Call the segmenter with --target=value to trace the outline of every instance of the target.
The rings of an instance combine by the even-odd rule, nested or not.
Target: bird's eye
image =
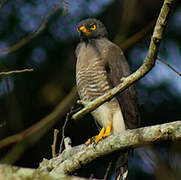
[[[96,30],[96,25],[94,24],[92,25],[91,26],[90,24],[89,29],[92,31]]]

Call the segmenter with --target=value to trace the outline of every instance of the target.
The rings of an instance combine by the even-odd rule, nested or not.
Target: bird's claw
[[[97,144],[98,142],[104,138],[105,138],[111,135],[112,123],[111,121],[106,128],[106,129],[103,127],[97,136],[96,136],[92,138],[87,140],[85,144],[85,145],[89,145],[89,144],[93,143]]]

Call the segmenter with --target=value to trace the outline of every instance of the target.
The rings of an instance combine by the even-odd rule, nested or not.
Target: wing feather
[[[117,86],[120,82],[120,79],[129,75],[130,73],[129,66],[125,57],[122,51],[117,45],[113,44],[111,44],[106,51],[107,53],[105,61],[105,68],[107,72],[107,77],[110,85],[113,87]],[[120,94],[116,96],[120,105],[123,115],[125,121],[126,127],[130,129],[134,128],[139,127],[140,121],[140,119],[138,107],[138,102],[137,93],[134,85],[130,86],[130,87]]]

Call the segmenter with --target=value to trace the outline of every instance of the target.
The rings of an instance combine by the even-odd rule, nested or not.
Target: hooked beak
[[[80,26],[78,30],[79,32],[83,32],[85,35],[89,35],[90,33],[84,25],[82,26]]]

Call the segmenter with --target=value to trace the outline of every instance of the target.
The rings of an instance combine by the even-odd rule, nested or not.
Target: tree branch
[[[90,102],[81,110],[72,116],[73,119],[77,119],[82,117],[86,114],[92,111],[98,107],[105,102],[109,100],[127,88],[138,80],[144,76],[154,67],[156,59],[157,59],[157,55],[159,48],[160,43],[163,36],[163,33],[166,27],[168,21],[168,17],[170,13],[171,9],[171,8],[176,0],[165,0],[162,7],[158,18],[155,26],[153,34],[151,40],[148,53],[141,67],[135,72],[129,76],[123,79],[121,83],[119,85],[95,100]]]
[[[4,72],[0,72],[0,75],[9,75],[17,73],[28,72],[32,72],[33,71],[32,67],[31,69],[28,69],[16,70]]]
[[[63,144],[65,137],[65,128],[70,116],[72,110],[71,109],[70,113],[67,113],[65,121],[63,126],[62,127],[62,137],[59,150],[59,153],[61,153],[63,149]]]
[[[47,132],[61,117],[65,114],[76,99],[77,94],[76,87],[73,87],[73,88],[70,93],[66,96],[64,100],[60,102],[54,110],[48,115],[37,123],[33,125],[27,129],[22,132],[19,133],[8,137],[0,141],[0,148],[4,147],[10,144],[20,142],[26,139],[28,141],[29,138],[32,140],[28,143],[26,142],[27,145],[33,144]]]
[[[174,121],[176,122],[166,123],[161,125],[157,125],[146,127],[130,130],[126,130],[117,135],[113,135],[101,141],[95,146],[93,143],[88,146],[84,145],[75,146],[68,150],[66,148],[58,157],[48,160],[44,159],[40,164],[39,169],[46,172],[49,171],[49,172],[58,174],[63,173],[70,173],[99,157],[106,155],[118,150],[122,150],[126,148],[133,148],[159,142],[162,141],[169,140],[173,141],[181,139],[181,121]]]
[[[11,144],[16,143],[13,147],[0,161],[2,163],[14,163],[21,155],[26,149],[30,147],[37,142],[38,142],[41,137],[45,134],[46,134],[49,129],[59,120],[60,120],[63,115],[69,110],[71,105],[76,101],[77,97],[77,92],[76,87],[73,87],[71,91],[57,106],[50,114],[43,118],[37,123],[33,125],[27,129],[17,134],[7,137],[0,141],[0,148],[4,147]]]
[[[17,166],[4,165],[0,165],[0,179],[3,180],[7,179],[10,180],[23,180],[32,179],[36,179],[57,180],[88,180],[88,179],[79,177],[64,175],[66,174],[61,174],[57,175],[53,174],[50,174],[46,172],[42,172],[36,169],[25,168],[15,167]]]
[[[56,153],[57,155],[56,150],[57,140],[57,136],[59,132],[59,130],[58,129],[54,129],[54,133],[53,144],[51,146],[52,152],[52,156],[53,158],[56,157]]]
[[[53,6],[51,10],[46,14],[41,23],[38,27],[37,29],[36,29],[30,34],[24,38],[22,39],[18,42],[10,47],[2,49],[0,49],[0,56],[4,56],[5,55],[16,51],[28,43],[34,38],[42,32],[46,27],[49,21],[54,14],[62,7],[63,7],[62,2],[63,1],[59,2]],[[8,0],[5,0],[2,2],[4,6],[4,4]],[[64,11],[62,11],[62,15],[65,15]]]
[[[178,71],[173,67],[169,64],[159,58],[157,58],[157,61],[159,61],[164,64],[176,73],[180,76],[181,76],[181,72]]]

